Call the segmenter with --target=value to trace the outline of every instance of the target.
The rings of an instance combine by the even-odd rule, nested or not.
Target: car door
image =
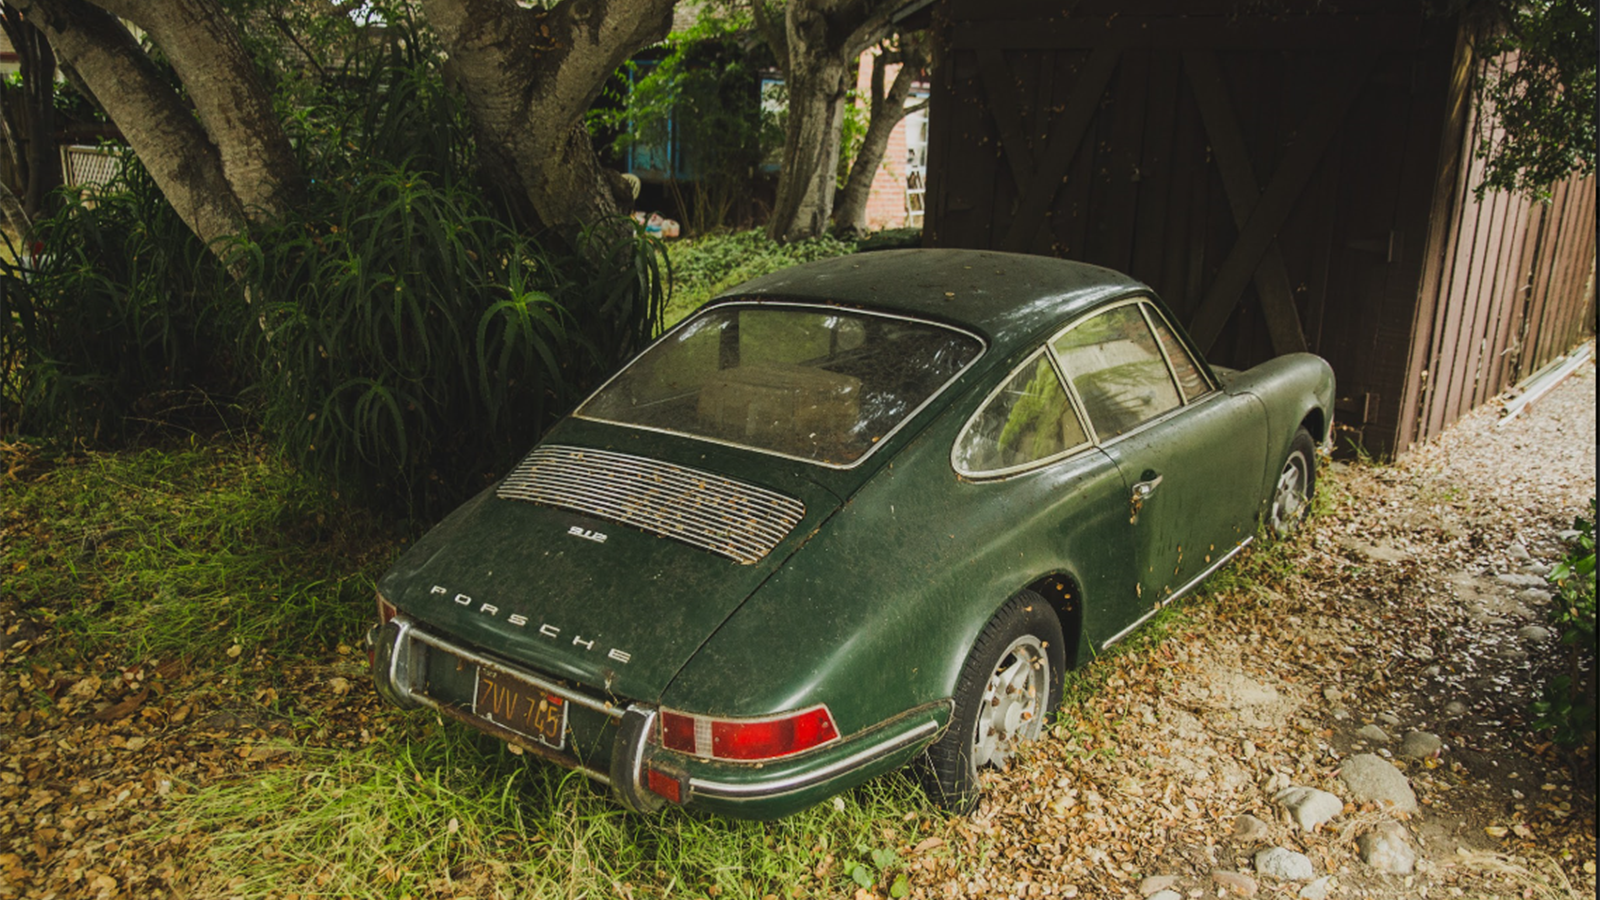
[[[1051,341],[1051,348],[1087,416],[1098,444],[1120,471],[1128,499],[1121,529],[1133,552],[1134,570],[1125,573],[1123,583],[1101,598],[1090,620],[1091,640],[1105,647],[1207,574],[1253,534],[1258,485],[1264,468],[1265,413],[1251,396],[1231,396],[1217,389],[1152,304],[1134,299],[1088,316]]]
[[[1126,538],[1120,508],[1127,489],[1116,465],[1092,443],[1082,409],[1072,400],[1048,351],[1042,347],[1008,375],[966,424],[952,451],[952,464],[961,480],[978,484],[986,496],[973,502],[1010,523],[1003,540],[1009,548],[1016,532],[1040,535],[1078,581],[1086,603],[1119,590],[1116,574],[1134,569],[1134,549]]]

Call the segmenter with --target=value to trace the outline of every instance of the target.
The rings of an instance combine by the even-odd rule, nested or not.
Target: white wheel
[[[1316,463],[1314,443],[1309,432],[1302,428],[1296,432],[1274,489],[1268,514],[1268,524],[1275,537],[1288,537],[1308,515],[1315,485]]]

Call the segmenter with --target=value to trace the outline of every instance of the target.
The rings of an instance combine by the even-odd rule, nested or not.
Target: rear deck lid
[[[497,485],[467,503],[425,536],[379,583],[385,598],[423,623],[523,666],[593,686],[622,698],[653,700],[712,632],[838,507],[838,498],[809,479],[776,466],[763,485],[677,462],[601,449],[557,444],[540,446]]]

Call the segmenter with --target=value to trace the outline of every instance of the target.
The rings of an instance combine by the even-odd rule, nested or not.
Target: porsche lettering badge
[[[520,628],[526,628],[532,623],[528,617],[517,613],[508,613],[502,616],[503,610],[493,603],[476,601],[472,596],[459,592],[453,594],[449,589],[436,584],[431,587],[429,595],[450,597],[451,601],[480,615],[504,620],[507,624]],[[608,648],[602,646],[594,639],[586,638],[581,634],[574,634],[570,640],[570,645],[581,648],[588,653],[603,649],[607,658],[625,664],[631,662],[631,653],[614,647]],[[547,622],[542,622],[535,629],[544,638],[565,642],[562,628]]]

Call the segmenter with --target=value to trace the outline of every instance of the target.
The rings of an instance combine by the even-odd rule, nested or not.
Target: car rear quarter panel
[[[976,482],[958,477],[951,467],[950,449],[959,429],[984,395],[976,391],[950,409],[885,466],[719,630],[670,685],[662,701],[668,706],[715,714],[758,715],[827,702],[842,733],[847,735],[912,707],[950,697],[968,649],[996,610],[1020,589],[1046,573],[1066,573],[1082,586],[1107,567],[1112,553],[1102,536],[1115,528],[1111,518],[1128,516],[1123,478],[1097,448],[1040,470],[1003,480]]]
[[[1332,425],[1335,379],[1332,369],[1321,357],[1307,353],[1296,353],[1277,357],[1240,373],[1226,386],[1232,393],[1248,393],[1258,398],[1265,409],[1267,418],[1268,451],[1260,496],[1264,505],[1268,500],[1297,428],[1304,422],[1309,426],[1314,441],[1320,444],[1327,439]]]

